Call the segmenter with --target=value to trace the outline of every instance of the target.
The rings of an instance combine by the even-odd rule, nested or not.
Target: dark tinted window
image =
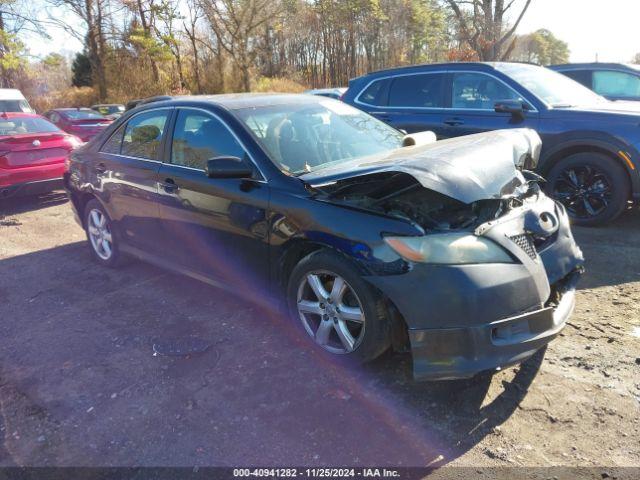
[[[165,126],[169,113],[168,109],[160,111],[152,111],[139,114],[134,117],[127,123],[123,137],[121,153],[124,155],[153,160],[159,160],[159,152]]]
[[[386,102],[384,98],[384,94],[386,89],[385,86],[388,82],[388,80],[378,80],[370,84],[361,94],[358,98],[358,101],[371,105],[379,106],[386,105]]]
[[[105,153],[116,154],[120,154],[124,130],[126,125],[122,125],[103,145],[101,151]]]
[[[171,163],[205,170],[207,160],[219,156],[231,156],[245,158],[245,151],[226,126],[214,117],[202,112],[193,111],[184,109],[179,111],[172,142]]]
[[[591,89],[591,71],[585,70],[570,70],[568,71],[562,71],[561,73],[570,78]]]
[[[617,71],[593,71],[593,90],[597,93],[604,96],[631,98],[636,98],[640,97],[640,77],[629,73]]]
[[[435,108],[443,106],[443,100],[444,74],[417,74],[413,75],[405,75],[394,78],[390,87],[388,106],[417,107],[426,107]]]
[[[493,110],[496,102],[502,100],[521,100],[521,97],[512,89],[497,79],[488,75],[477,73],[455,73],[453,77],[452,100],[452,108],[469,109]]]

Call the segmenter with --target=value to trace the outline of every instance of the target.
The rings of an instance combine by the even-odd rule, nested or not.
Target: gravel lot
[[[0,203],[0,374],[0,466],[251,465],[425,465],[498,466],[502,465],[623,467],[640,465],[640,211],[629,212],[609,228],[575,231],[587,258],[587,271],[581,284],[576,312],[565,331],[547,350],[520,367],[463,382],[415,383],[410,380],[410,358],[391,354],[362,369],[347,368],[311,352],[286,319],[194,281],[136,261],[119,270],[104,270],[90,261],[83,232],[75,223],[63,193],[56,193],[36,199]],[[153,343],[195,339],[210,345],[206,352],[187,356],[153,356]]]

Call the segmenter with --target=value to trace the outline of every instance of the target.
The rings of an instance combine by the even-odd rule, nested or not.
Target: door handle
[[[166,193],[171,194],[175,193],[177,192],[179,188],[178,186],[172,178],[166,178],[163,182],[159,182],[159,185],[163,188]]]
[[[466,122],[460,118],[448,118],[450,119],[445,119],[443,123],[450,126],[455,126],[462,125]]]

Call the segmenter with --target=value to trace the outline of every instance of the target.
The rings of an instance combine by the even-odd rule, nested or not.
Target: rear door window
[[[444,73],[429,73],[427,74],[416,74],[399,76],[394,78],[390,87],[388,105],[394,107],[435,108],[442,108],[444,105]]]
[[[121,150],[122,155],[152,160],[160,160],[160,148],[164,136],[165,128],[170,111],[166,109],[164,110],[155,110],[141,113],[133,117],[127,124],[124,133]]]

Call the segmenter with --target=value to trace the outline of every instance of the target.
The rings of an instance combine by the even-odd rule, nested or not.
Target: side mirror
[[[509,113],[515,117],[524,118],[525,111],[527,110],[527,106],[523,102],[519,100],[500,100],[495,103],[494,107],[494,111],[498,113]]]
[[[208,177],[213,178],[239,178],[237,179],[251,178],[253,174],[253,168],[244,160],[238,157],[226,156],[220,156],[208,159],[206,166],[206,173]]]

